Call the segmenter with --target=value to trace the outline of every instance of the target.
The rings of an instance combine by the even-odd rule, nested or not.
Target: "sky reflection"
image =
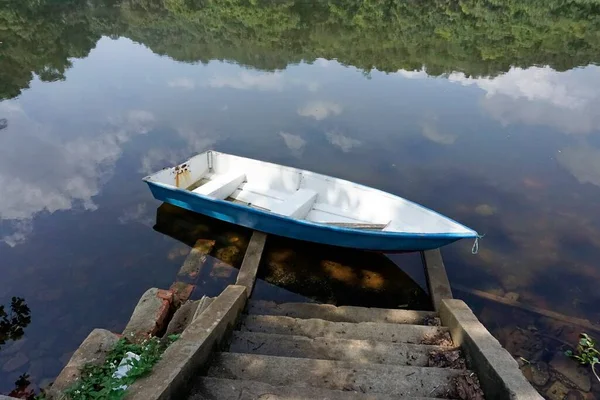
[[[311,170],[370,185],[420,202],[487,234],[478,256],[470,256],[471,243],[459,243],[444,250],[451,281],[469,287],[518,293],[522,301],[599,321],[597,283],[600,279],[600,212],[596,204],[600,194],[600,67],[590,66],[559,72],[548,67],[514,68],[499,76],[475,78],[456,73],[430,78],[425,70],[365,73],[323,58],[267,73],[216,60],[201,65],[177,63],[129,40],[102,38],[86,59],[75,59],[65,81],[46,83],[36,80],[17,98],[0,102],[0,149],[0,271],[0,304],[15,294],[27,299],[33,314],[26,347],[29,359],[62,359],[93,327],[121,328],[142,291],[149,286],[169,285],[182,259],[181,244],[153,230],[157,206],[141,180],[143,176],[210,148]],[[61,365],[55,361],[46,364],[36,378],[53,375]],[[107,303],[105,308],[89,314],[101,300]],[[61,335],[69,335],[69,340],[59,345]],[[105,310],[119,304],[116,314]]]

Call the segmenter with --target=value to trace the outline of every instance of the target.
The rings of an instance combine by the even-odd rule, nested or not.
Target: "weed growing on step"
[[[72,400],[88,400],[92,399],[105,400],[118,400],[123,398],[127,387],[140,378],[149,374],[154,366],[160,359],[165,349],[172,343],[179,338],[179,335],[170,335],[165,341],[155,337],[149,338],[138,344],[129,342],[126,338],[121,338],[108,354],[104,363],[100,365],[87,365],[83,367],[79,380],[65,391],[65,398]],[[127,363],[132,367],[124,378],[117,378],[113,376],[119,364],[128,351],[140,356],[139,360],[132,359]],[[37,397],[38,400],[44,399],[44,397]]]
[[[567,350],[566,355],[575,359],[583,365],[589,365],[592,371],[596,378],[600,381],[600,377],[596,371],[596,365],[600,365],[600,351],[596,347],[596,341],[587,334],[583,333],[582,332],[576,351]]]

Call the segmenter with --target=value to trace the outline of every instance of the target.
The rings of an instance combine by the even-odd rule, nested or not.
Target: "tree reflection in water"
[[[213,59],[224,60],[263,70],[285,69],[287,65],[303,61],[312,62],[321,57],[359,68],[367,75],[375,66],[379,71],[394,72],[400,69],[414,70],[424,68],[430,76],[461,72],[469,76],[495,76],[512,68],[546,64],[559,71],[600,61],[600,43],[597,34],[600,24],[597,2],[593,0],[559,1],[466,0],[461,2],[440,0],[386,2],[377,0],[279,1],[257,0],[234,0],[223,2],[200,0],[181,1],[117,0],[62,1],[42,0],[36,1],[4,0],[0,13],[0,24],[3,28],[3,43],[0,47],[0,99],[12,99],[29,87],[34,77],[46,82],[64,80],[74,58],[85,58],[102,36],[125,37],[149,47],[154,53],[168,56],[178,61],[206,63]]]
[[[19,297],[12,297],[10,306],[0,305],[0,350],[9,340],[18,340],[23,337],[25,328],[31,323],[31,312],[29,307],[23,298]],[[34,390],[29,388],[31,383],[28,374],[22,374],[15,382],[15,387],[8,395],[12,397],[23,399],[34,399]],[[0,130],[2,127],[2,120],[0,120]]]
[[[27,327],[31,321],[31,315],[30,310],[23,298],[17,297],[12,297],[10,305],[10,312],[7,312],[4,305],[0,305],[0,348],[9,340],[18,340],[23,336],[25,327]]]
[[[26,373],[19,376],[19,377],[15,382],[15,388],[8,395],[8,396],[20,399],[34,400],[35,396],[35,391],[29,387],[31,385],[30,376]]]

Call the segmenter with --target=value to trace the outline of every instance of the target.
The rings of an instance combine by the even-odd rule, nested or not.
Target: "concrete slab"
[[[200,302],[201,301],[188,301],[180,306],[175,313],[171,319],[167,327],[165,335],[177,334],[181,334],[194,318],[194,316]]]
[[[398,396],[427,396],[438,397],[447,394],[452,388],[453,378],[464,372],[460,370],[377,364],[359,364],[351,362],[280,357],[234,353],[218,353],[211,367],[207,372],[207,376],[219,378],[253,380],[268,383],[272,385],[300,387],[310,386],[334,390],[347,390],[364,393],[380,393]]]
[[[17,399],[16,398],[3,395],[0,394],[0,400],[19,400]]]
[[[522,374],[517,363],[512,357],[479,321],[467,305],[462,300],[443,300],[440,309],[440,316],[444,325],[449,327],[454,343],[461,346],[466,357],[469,367],[476,372],[485,395],[487,399],[512,400],[541,400],[542,396],[538,393]]]
[[[109,331],[102,329],[94,329],[86,338],[75,352],[47,392],[47,399],[54,399],[62,397],[62,392],[73,384],[79,378],[81,369],[85,364],[98,365],[103,363],[108,352],[113,349],[119,339],[119,336]]]
[[[316,318],[336,322],[376,322],[406,324],[425,324],[429,325],[430,321],[434,321],[437,315],[433,312],[392,309],[370,308],[363,307],[343,306],[338,307],[326,304],[304,303],[286,303],[278,304],[274,302],[255,300],[250,300],[248,308],[248,314],[290,316],[291,317],[305,319]]]
[[[189,388],[193,377],[197,376],[207,361],[212,351],[220,342],[228,330],[233,328],[246,303],[246,288],[242,286],[229,285],[198,318],[192,321],[182,334],[180,339],[167,348],[162,358],[155,366],[150,375],[135,382],[127,391],[126,399],[135,400],[162,400],[181,399]]]
[[[421,252],[422,259],[424,266],[430,295],[435,311],[439,311],[442,299],[452,299],[453,297],[450,285],[442,258],[440,248],[432,250]]]
[[[210,305],[214,300],[214,298],[203,296],[199,301],[198,307],[197,307],[195,312],[193,318],[194,319],[198,318]]]
[[[205,377],[200,380],[196,393],[191,396],[190,400],[306,400],[324,399],[329,400],[397,400],[397,396],[392,396],[381,394],[368,394],[360,392],[347,390],[332,390],[320,388],[306,387],[278,386],[274,386],[267,383],[245,380],[236,380]],[[407,399],[423,399],[425,398],[407,397]]]
[[[301,358],[308,358],[343,361],[352,361],[358,363],[373,363],[414,366],[428,366],[430,353],[448,350],[447,347],[398,343],[381,342],[366,340],[357,340],[330,338],[310,338],[303,336],[282,335],[253,332],[241,332],[237,331],[233,333],[229,351],[231,352]]]
[[[249,243],[237,278],[236,285],[246,286],[248,295],[249,298],[251,296],[260,262],[266,241],[267,236],[265,233],[254,231]]]
[[[320,337],[344,339],[372,340],[382,342],[421,344],[426,340],[440,337],[450,340],[450,335],[447,328],[431,326],[394,324],[365,322],[359,323],[333,322],[317,319],[299,319],[283,316],[247,315],[242,324],[240,330],[244,331],[305,336],[312,338]]]

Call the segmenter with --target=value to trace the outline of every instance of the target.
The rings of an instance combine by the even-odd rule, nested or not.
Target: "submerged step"
[[[381,394],[370,394],[346,390],[334,390],[311,387],[275,386],[267,383],[247,380],[238,380],[203,377],[198,383],[188,400],[305,400],[325,399],[330,400],[393,400],[398,397]],[[425,398],[411,397],[404,397],[407,399],[420,399],[425,400]]]
[[[311,338],[304,336],[299,336],[263,333],[257,332],[243,332],[237,331],[233,333],[229,352],[289,357],[345,361],[352,361],[358,363],[372,363],[413,366],[428,366],[432,362],[440,358],[440,355],[450,351],[454,352],[459,351],[447,347],[401,343],[382,342],[370,340],[363,340],[328,338],[323,337]]]
[[[312,338],[320,337],[346,339],[371,340],[382,342],[422,344],[453,346],[448,329],[444,327],[397,324],[365,322],[359,323],[334,322],[317,319],[301,319],[282,316],[256,315],[248,315],[244,319],[240,329],[242,331],[304,336]]]
[[[278,303],[267,301],[251,300],[248,307],[248,314],[286,316],[303,319],[317,318],[334,322],[375,322],[405,324],[430,325],[440,325],[439,320],[435,312],[392,309],[371,308],[348,306],[335,306],[327,304],[303,303]]]
[[[397,396],[447,397],[453,386],[453,379],[466,372],[462,370],[405,366],[398,366],[379,364],[357,363],[342,361],[321,360],[236,353],[218,353],[207,375],[218,378],[250,380],[263,382],[278,386],[310,386],[334,390],[351,391],[362,393],[379,393]]]

